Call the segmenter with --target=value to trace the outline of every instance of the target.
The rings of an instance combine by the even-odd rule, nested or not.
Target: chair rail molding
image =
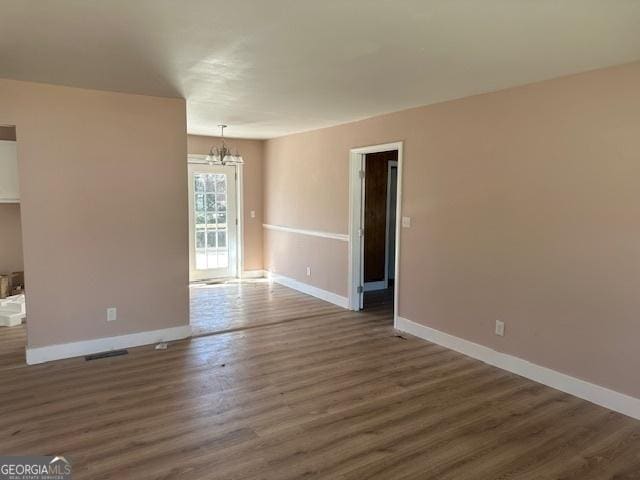
[[[286,226],[278,225],[267,224],[263,224],[263,228],[269,230],[279,231],[298,234],[332,239],[342,241],[349,242],[349,235],[345,234],[330,232],[316,230],[304,229]]]

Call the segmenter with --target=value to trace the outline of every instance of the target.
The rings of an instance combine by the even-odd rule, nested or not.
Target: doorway
[[[396,206],[397,150],[371,153],[365,155],[364,202],[364,253],[363,258],[364,262],[363,280],[364,292],[388,290],[393,284],[394,273],[392,274],[389,267],[395,264],[395,252],[392,248],[394,237],[395,227],[395,212],[391,213]]]
[[[238,184],[237,166],[190,163],[188,169],[189,193],[189,245],[190,281],[214,280],[238,276],[239,259]]]
[[[25,363],[25,349],[27,342],[26,313],[22,232],[22,219],[18,171],[17,139],[15,126],[0,126],[0,368],[11,368]]]
[[[359,148],[351,150],[350,169],[350,227],[349,296],[350,306],[354,311],[387,305],[393,305],[394,324],[398,314],[397,308],[398,304],[399,238],[400,230],[396,219],[400,217],[401,198],[402,142]]]

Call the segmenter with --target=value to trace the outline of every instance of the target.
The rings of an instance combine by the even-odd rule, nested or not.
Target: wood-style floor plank
[[[304,317],[316,317],[341,311],[340,307],[326,302],[318,302],[313,298],[277,284],[269,282],[265,279],[240,281],[235,280],[219,283],[202,283],[192,285],[190,289],[190,310],[192,330],[196,336],[233,330],[250,328],[294,320]]]
[[[203,304],[218,305],[202,319],[202,333],[239,328],[231,332],[172,343],[165,352],[146,347],[131,349],[129,355],[88,362],[73,359],[28,367],[17,361],[16,347],[24,338],[24,332],[0,330],[0,355],[13,360],[0,368],[0,455],[61,454],[72,460],[75,479],[303,479],[548,479],[605,479],[640,478],[640,422],[411,336],[398,336],[392,326],[388,295],[373,297],[367,312],[349,312],[280,286],[252,281],[251,286],[232,284],[211,288],[202,293]]]
[[[7,370],[13,368],[24,366],[26,361],[25,354],[25,346],[27,342],[26,327],[24,323],[20,325],[12,327],[0,327],[0,371]]]

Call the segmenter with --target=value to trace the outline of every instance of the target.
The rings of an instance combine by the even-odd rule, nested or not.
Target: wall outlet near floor
[[[109,307],[111,308],[107,308],[107,320],[108,322],[117,320],[117,308],[113,307]]]
[[[311,268],[312,267],[308,266],[306,268],[306,274],[307,276],[311,276]]]
[[[505,323],[501,321],[497,320],[496,319],[495,328],[495,334],[499,336],[504,336],[505,328]]]

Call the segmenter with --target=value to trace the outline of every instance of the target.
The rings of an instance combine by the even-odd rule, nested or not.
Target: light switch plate
[[[402,216],[402,227],[405,228],[410,228],[411,226],[411,217]]]

